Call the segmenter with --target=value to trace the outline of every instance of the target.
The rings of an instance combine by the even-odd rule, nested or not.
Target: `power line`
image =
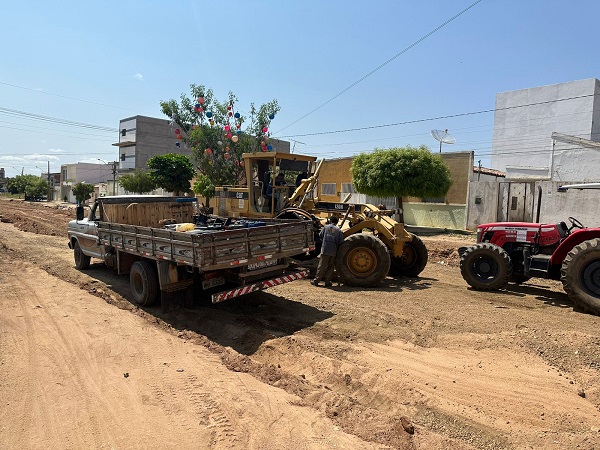
[[[496,108],[485,110],[434,117],[430,118],[418,119],[401,122],[348,129],[320,132],[281,136],[279,137],[280,139],[287,138],[303,137],[312,136],[344,133],[346,132],[361,131],[410,124],[446,119],[475,115],[519,108],[546,104],[595,96],[597,94],[587,94],[579,96],[533,103],[500,108]]]
[[[276,134],[286,129],[307,117],[339,97],[370,76],[391,62],[417,45],[456,19],[482,1],[483,0],[477,0],[466,8],[417,40],[407,47],[359,79],[319,106],[275,133]]]
[[[10,86],[11,87],[34,92],[38,94],[44,94],[76,101],[95,105],[108,107],[112,108],[125,110],[132,111],[132,109],[123,107],[105,104],[87,100],[80,99],[68,96],[52,93],[44,91],[37,89],[29,88],[8,83],[4,82],[0,82],[0,85]]]
[[[106,132],[117,133],[118,129],[98,125],[90,124],[52,117],[6,108],[0,107],[0,114],[15,117],[54,123],[76,127],[89,129]]]

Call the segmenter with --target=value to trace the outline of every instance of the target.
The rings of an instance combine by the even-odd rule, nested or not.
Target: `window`
[[[342,183],[341,186],[341,192],[344,193],[355,193],[355,191],[353,187],[353,183]]]
[[[321,186],[321,195],[336,195],[336,183],[323,183]]]
[[[125,153],[124,153],[122,154],[121,155],[120,161],[121,159],[121,161],[125,161],[126,157]]]
[[[123,128],[121,131],[121,136],[126,136],[127,131],[126,128]]]

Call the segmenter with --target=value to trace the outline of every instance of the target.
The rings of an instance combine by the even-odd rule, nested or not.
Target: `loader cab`
[[[296,189],[296,182],[300,175],[305,173],[307,177],[314,171],[314,164],[316,157],[275,152],[262,152],[258,153],[244,153],[242,157],[246,173],[247,185],[238,187],[230,186],[216,187],[216,196],[218,215],[238,217],[275,217],[278,211],[284,208],[286,199],[290,198]]]

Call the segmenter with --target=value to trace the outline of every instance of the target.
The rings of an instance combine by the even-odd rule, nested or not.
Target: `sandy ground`
[[[456,248],[474,239],[460,236],[423,237],[432,258],[421,278],[388,279],[382,288],[367,290],[342,286],[317,289],[304,280],[214,306],[200,304],[189,310],[176,306],[164,314],[158,308],[138,309],[128,299],[128,281],[94,260],[90,271],[76,271],[66,241],[66,223],[74,213],[38,204],[0,200],[0,216],[11,223],[0,223],[0,448],[117,448],[384,449],[591,449],[600,448],[600,318],[575,311],[558,283],[538,280],[490,294],[469,290],[458,272]]]

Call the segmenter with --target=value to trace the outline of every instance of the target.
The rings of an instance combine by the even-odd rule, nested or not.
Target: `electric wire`
[[[423,36],[377,67],[359,79],[319,106],[283,128],[277,131],[276,134],[286,129],[299,122],[308,116],[312,114],[339,97],[394,60],[414,47],[444,27],[462,15],[482,1],[483,0],[478,0],[473,3],[428,33]]]

